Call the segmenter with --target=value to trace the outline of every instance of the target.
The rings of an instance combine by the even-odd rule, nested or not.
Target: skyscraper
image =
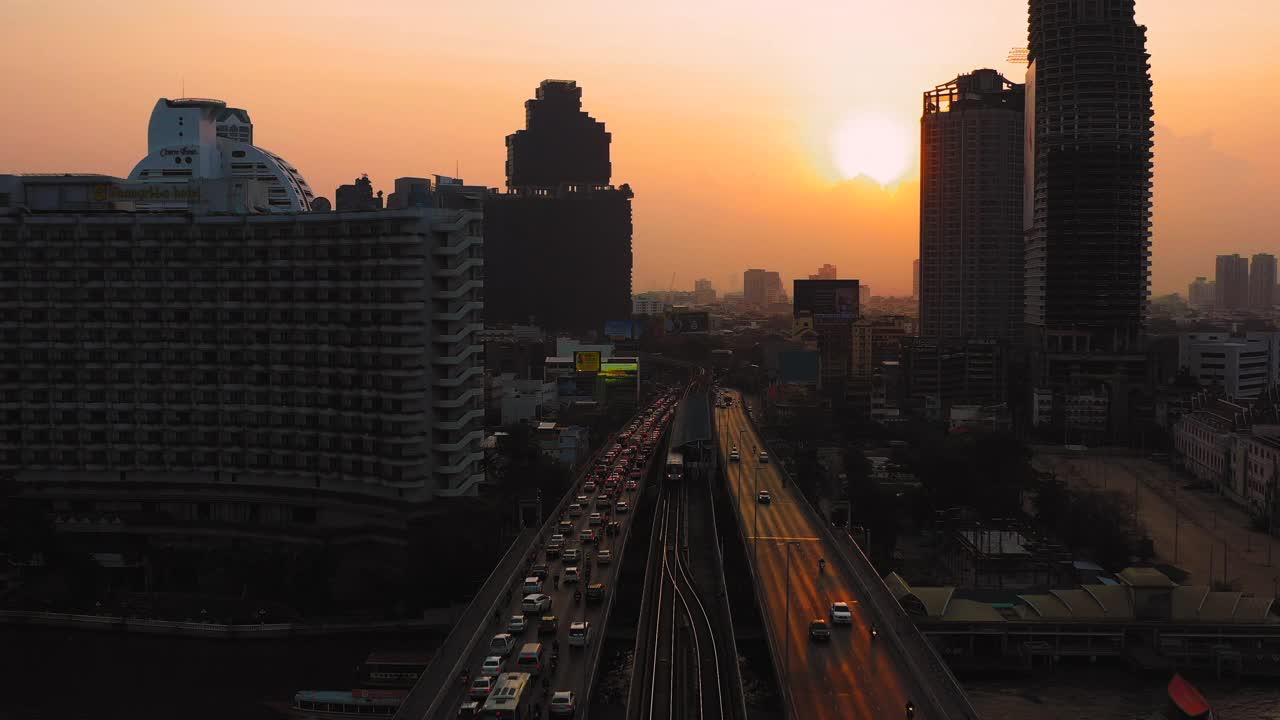
[[[1026,317],[1034,347],[1045,353],[1129,352],[1141,347],[1145,312],[1149,296],[1153,126],[1152,89],[1145,43],[1147,30],[1134,21],[1134,0],[1029,0],[1029,68],[1027,74],[1025,217],[1027,221],[1026,274]]]
[[[582,91],[573,80],[544,80],[537,89],[535,98],[526,101],[526,128],[509,135],[506,140],[508,156],[506,169],[508,188],[535,187],[556,187],[562,184],[608,185],[611,177],[610,146],[611,137],[604,125],[582,110]]]
[[[1252,255],[1249,279],[1249,306],[1255,310],[1269,310],[1276,302],[1275,292],[1277,279],[1277,259],[1274,255],[1261,253]]]
[[[782,287],[779,272],[760,269],[749,269],[744,272],[744,300],[748,305],[765,306],[785,301],[785,292]]]
[[[609,136],[603,125],[581,110],[581,89],[571,81],[546,80],[537,91],[536,98],[526,102],[526,128],[508,136],[507,193],[493,192],[485,204],[485,316],[488,323],[534,323],[553,331],[601,331],[607,321],[629,318],[631,311],[632,236],[631,189],[625,184],[617,188],[610,185]]]
[[[1212,308],[1215,304],[1215,299],[1216,281],[1210,281],[1206,278],[1202,276],[1196,278],[1188,287],[1188,302],[1193,308],[1202,309]]]
[[[1022,189],[1023,178],[1024,88],[985,68],[961,76],[924,94],[921,127],[921,173],[919,285],[921,336],[939,338],[1011,338],[1023,334],[1023,289],[1024,255]]]
[[[818,269],[817,273],[809,276],[808,280],[837,280],[838,274],[836,266],[829,264],[825,264]]]
[[[920,297],[920,259],[918,258],[913,261],[913,283],[912,298],[918,300]]]
[[[1250,276],[1249,259],[1236,254],[1220,255],[1216,257],[1216,269],[1215,302],[1218,310],[1229,310],[1244,309],[1249,305],[1250,295]]]

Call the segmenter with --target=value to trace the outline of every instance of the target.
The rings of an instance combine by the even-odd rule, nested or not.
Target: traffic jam
[[[464,671],[460,681],[467,689],[457,717],[541,717],[545,714],[562,717],[575,716],[580,700],[573,689],[564,688],[570,678],[580,682],[586,675],[579,669],[572,674],[560,668],[561,647],[581,655],[575,660],[587,663],[585,650],[593,641],[592,613],[597,616],[609,590],[607,578],[620,550],[623,528],[679,398],[678,391],[668,391],[654,401],[597,453],[588,468],[577,478],[577,494],[560,514],[545,540],[526,560],[523,580],[511,595],[509,616],[496,611],[494,621],[500,630],[490,639],[486,656],[475,671]]]

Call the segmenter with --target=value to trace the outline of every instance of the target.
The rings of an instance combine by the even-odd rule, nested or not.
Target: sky
[[[503,185],[504,137],[524,125],[523,105],[543,78],[574,79],[584,88],[584,108],[611,131],[614,183],[633,187],[635,289],[689,289],[704,276],[722,290],[737,289],[748,266],[778,270],[788,282],[830,262],[879,294],[910,294],[912,261],[918,256],[918,127],[922,92],[978,67],[992,67],[1020,82],[1025,68],[1005,61],[1010,48],[1026,45],[1026,0],[905,0],[896,3],[802,0],[793,4],[747,0],[648,0],[643,3],[485,0],[482,4],[418,0],[209,3],[2,0],[5,22],[0,23],[0,97],[5,98],[0,172],[98,172],[124,176],[145,153],[148,114],[158,97],[214,97],[251,112],[256,143],[291,160],[323,197],[363,173],[389,193],[394,177],[460,173],[470,184]],[[1280,184],[1280,54],[1280,5],[1271,0],[1138,0],[1138,21],[1148,26],[1156,109],[1153,292],[1183,292],[1194,275],[1212,275],[1214,254],[1280,252],[1276,194]],[[897,157],[904,170],[886,184],[856,174],[862,167],[882,177]]]

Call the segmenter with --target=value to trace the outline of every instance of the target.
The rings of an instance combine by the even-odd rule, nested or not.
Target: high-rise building
[[[714,303],[716,299],[716,292],[710,279],[699,279],[695,281],[694,292],[694,303],[701,305],[706,305]]]
[[[629,186],[613,187],[610,183],[609,136],[603,125],[581,111],[581,91],[573,81],[543,81],[536,98],[526,103],[526,128],[508,137],[507,193],[493,192],[485,204],[486,321],[491,324],[534,323],[552,331],[599,332],[608,321],[628,318],[631,312],[632,265],[632,193]]]
[[[1249,259],[1236,254],[1216,256],[1215,304],[1219,310],[1232,310],[1243,309],[1249,306],[1250,292],[1250,276]]]
[[[760,269],[748,269],[743,273],[744,289],[744,302],[752,306],[765,307],[785,301],[785,292],[782,287],[781,278],[779,272]]]
[[[560,80],[544,80],[537,89],[535,98],[526,101],[526,127],[506,138],[508,156],[506,170],[508,188],[544,187],[553,188],[566,184],[589,186],[604,186],[610,184],[611,174],[610,149],[611,134],[606,131],[604,123],[596,120],[582,109],[582,91],[574,81]]]
[[[912,298],[919,301],[920,295],[920,259],[916,258],[913,262],[913,283]]]
[[[1212,308],[1215,304],[1216,281],[1208,281],[1206,277],[1200,276],[1195,279],[1188,287],[1188,303],[1193,307],[1199,309],[1205,309]]]
[[[1024,89],[993,70],[981,69],[961,76],[924,94],[921,128],[921,172],[919,285],[921,336],[940,338],[1011,338],[1023,335],[1023,277],[1024,273],[1023,200]]]
[[[1251,261],[1249,287],[1250,285],[1249,304],[1252,309],[1259,310],[1270,310],[1277,301],[1275,294],[1277,279],[1277,259],[1275,255],[1260,253],[1252,256]]]
[[[793,318],[809,323],[815,334],[820,358],[820,381],[823,389],[841,399],[845,397],[852,355],[853,323],[859,318],[858,295],[858,280],[819,279],[799,280],[793,280]]]
[[[1145,28],[1134,21],[1134,0],[1030,0],[1027,85],[1024,213],[1027,227],[1025,291],[1026,317],[1034,347],[1042,353],[1124,353],[1140,349],[1149,294],[1153,127],[1152,91]]]
[[[838,275],[836,266],[829,264],[825,264],[818,269],[817,273],[809,276],[808,280],[833,280],[837,279]]]

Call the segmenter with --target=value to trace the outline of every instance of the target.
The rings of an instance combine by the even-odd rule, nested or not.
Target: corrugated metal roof
[[[1036,616],[1047,619],[1068,618],[1074,617],[1071,609],[1058,598],[1053,595],[1045,594],[1030,594],[1017,596],[1033,609]]]

